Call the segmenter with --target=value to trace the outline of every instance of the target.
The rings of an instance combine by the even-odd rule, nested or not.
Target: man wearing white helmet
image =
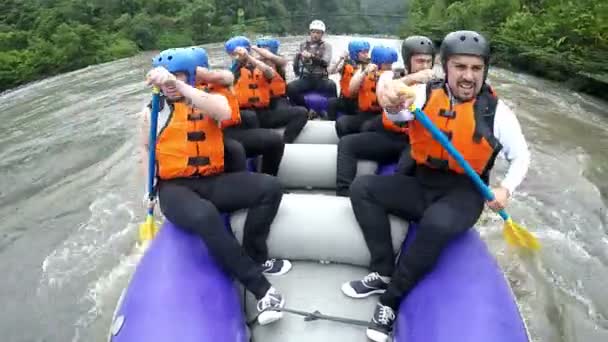
[[[337,97],[337,89],[335,83],[328,78],[328,67],[332,58],[332,49],[330,44],[322,39],[326,29],[325,24],[320,20],[313,20],[309,27],[310,36],[306,41],[301,44],[298,52],[295,57],[293,66],[294,72],[300,78],[289,83],[287,89],[288,96],[296,105],[305,106],[304,93],[311,91],[316,91],[321,93],[329,98],[333,98]]]

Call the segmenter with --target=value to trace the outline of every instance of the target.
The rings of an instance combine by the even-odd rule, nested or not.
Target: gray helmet
[[[427,37],[423,36],[410,36],[403,41],[401,50],[403,59],[408,72],[411,72],[411,60],[412,55],[417,54],[428,54],[432,56],[434,63],[435,54],[435,50],[433,42]]]
[[[459,54],[479,56],[484,60],[485,68],[484,82],[487,75],[490,57],[490,46],[488,41],[480,34],[474,31],[455,31],[446,35],[441,45],[440,50],[441,61],[443,68],[447,76],[447,60],[450,56]]]

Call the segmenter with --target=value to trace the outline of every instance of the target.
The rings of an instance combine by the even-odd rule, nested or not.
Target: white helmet
[[[309,30],[318,30],[324,32],[326,31],[326,27],[324,23],[320,20],[314,20],[310,23]]]

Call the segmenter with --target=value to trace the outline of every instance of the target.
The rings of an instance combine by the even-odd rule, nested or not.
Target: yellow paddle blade
[[[139,232],[139,238],[140,242],[143,242],[152,240],[158,232],[159,229],[156,224],[152,215],[148,215],[145,222],[141,224],[140,223]]]
[[[511,226],[506,224],[505,224],[503,228],[503,237],[508,244],[512,246],[518,246],[519,244],[519,240],[517,236],[515,234]]]
[[[503,234],[508,243],[518,246],[533,250],[540,250],[540,244],[534,235],[525,228],[521,226],[509,219],[505,223],[504,227]]]

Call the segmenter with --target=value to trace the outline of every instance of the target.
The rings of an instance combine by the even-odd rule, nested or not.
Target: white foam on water
[[[118,299],[122,290],[126,287],[131,276],[145,252],[147,245],[142,245],[136,244],[128,254],[121,257],[120,261],[117,265],[95,281],[89,284],[84,294],[79,298],[78,302],[89,307],[88,311],[74,323],[75,328],[73,342],[80,341],[80,337],[87,332],[89,327],[101,318],[110,318],[116,307]],[[133,230],[135,225],[132,226],[128,230]]]
[[[105,261],[107,256],[116,253],[117,245],[133,239],[135,229],[129,223],[135,221],[135,214],[132,208],[132,203],[122,201],[122,196],[115,193],[107,193],[106,195],[97,199],[88,207],[92,215],[87,222],[80,225],[77,231],[46,257],[42,263],[42,274],[41,285],[47,285],[53,287],[60,287],[65,283],[93,272]],[[124,227],[117,230],[115,226]]]

